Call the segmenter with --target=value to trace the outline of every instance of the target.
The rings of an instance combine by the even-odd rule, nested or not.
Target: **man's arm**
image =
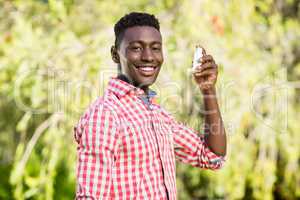
[[[205,127],[205,141],[208,146],[214,153],[218,155],[225,156],[226,154],[226,136],[224,127],[217,100],[216,93],[214,88],[211,89],[203,92],[204,97]]]
[[[206,134],[205,141],[207,145],[214,153],[218,155],[225,156],[226,154],[226,135],[216,96],[215,84],[217,79],[218,69],[212,56],[208,55],[204,55],[201,60],[201,64],[197,67],[195,73],[194,71],[194,76],[195,80],[199,87],[203,95],[204,100],[204,104],[205,126],[204,124]]]
[[[95,105],[89,112],[85,119],[83,123],[79,123],[75,131],[75,137],[78,144],[77,179],[76,199],[80,200],[97,199],[110,199],[111,191],[110,192],[112,181],[112,168],[114,161],[114,156],[116,149],[116,141],[118,136],[118,132],[115,118],[114,117],[111,112],[102,105]]]

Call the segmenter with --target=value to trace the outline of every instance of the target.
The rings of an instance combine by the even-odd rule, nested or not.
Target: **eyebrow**
[[[140,43],[145,44],[143,43],[147,43],[149,42],[147,42],[140,40],[137,40],[129,42],[130,45],[134,43]],[[150,41],[149,43],[151,44],[158,44],[162,45],[162,42],[158,41]]]

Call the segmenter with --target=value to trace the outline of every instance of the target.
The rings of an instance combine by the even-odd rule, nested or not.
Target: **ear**
[[[120,59],[118,54],[117,49],[115,46],[112,46],[111,49],[111,53],[112,59],[115,63],[119,64],[120,63]]]

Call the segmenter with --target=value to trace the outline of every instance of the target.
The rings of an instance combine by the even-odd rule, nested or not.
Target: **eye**
[[[161,47],[159,46],[154,46],[153,45],[152,50],[157,51],[161,51]]]
[[[130,49],[134,51],[141,51],[142,49],[142,47],[138,46],[131,46]]]

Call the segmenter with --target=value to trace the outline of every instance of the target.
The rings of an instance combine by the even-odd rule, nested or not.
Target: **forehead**
[[[128,43],[136,41],[141,41],[147,43],[156,42],[160,42],[163,40],[159,31],[153,27],[149,26],[135,26],[133,27],[127,28],[124,33],[123,41],[126,43]]]

